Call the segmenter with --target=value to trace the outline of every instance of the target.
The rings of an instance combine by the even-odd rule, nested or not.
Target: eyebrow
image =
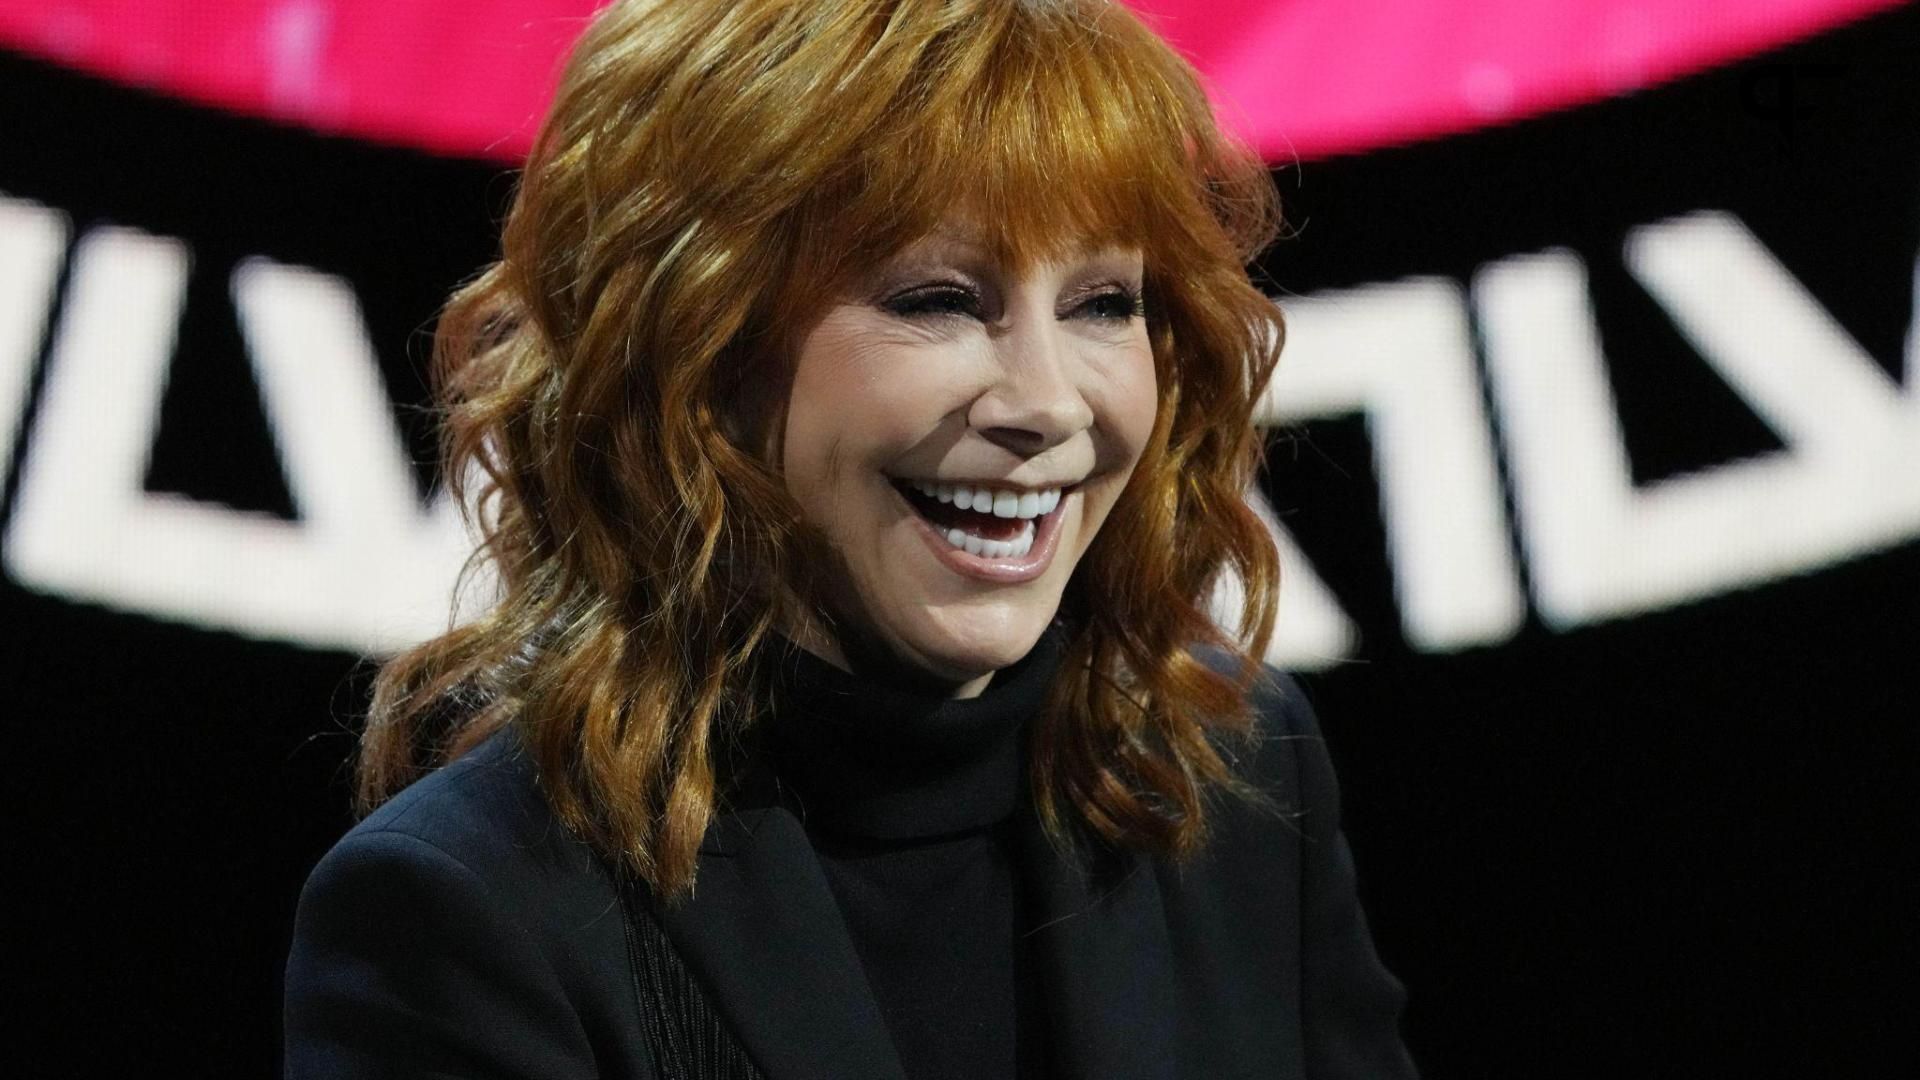
[[[938,229],[915,241],[895,254],[896,259],[911,252],[923,256],[960,255],[979,258],[986,258],[991,250],[990,246],[978,238],[977,234],[944,228]]]
[[[895,254],[889,261],[898,261],[903,265],[912,266],[924,261],[951,259],[958,261],[991,261],[991,246],[980,240],[976,234],[941,226]],[[1113,241],[1080,244],[1061,251],[1061,261],[1144,258],[1144,251],[1137,245]]]

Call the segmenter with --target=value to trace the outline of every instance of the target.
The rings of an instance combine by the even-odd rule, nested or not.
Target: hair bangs
[[[977,4],[930,35],[891,104],[853,146],[835,182],[824,185],[809,214],[814,235],[837,239],[840,270],[875,263],[945,224],[959,223],[997,260],[1013,269],[1062,257],[1076,249],[1113,245],[1138,247],[1147,253],[1150,274],[1159,263],[1189,264],[1203,258],[1193,243],[1215,248],[1224,237],[1207,203],[1209,177],[1203,149],[1218,140],[1204,97],[1184,63],[1124,9],[1112,7],[1090,13],[1075,4]]]

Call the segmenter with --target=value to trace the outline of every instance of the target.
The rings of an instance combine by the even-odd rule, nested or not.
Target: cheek
[[[1113,453],[1131,463],[1137,460],[1150,440],[1159,409],[1159,381],[1150,346],[1143,341],[1108,367],[1100,405],[1113,446]]]
[[[780,460],[788,490],[806,506],[829,481],[830,463],[837,455],[838,436],[831,425],[824,423],[822,404],[817,399],[817,385],[804,377],[795,378],[788,404]]]
[[[804,497],[828,489],[869,480],[873,471],[885,471],[928,436],[967,395],[956,375],[969,369],[964,360],[923,344],[899,341],[863,330],[856,318],[827,321],[807,339],[795,367],[782,454],[790,490]]]

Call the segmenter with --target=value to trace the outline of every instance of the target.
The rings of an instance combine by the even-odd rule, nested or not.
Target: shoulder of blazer
[[[621,900],[612,875],[595,853],[552,814],[538,783],[534,763],[523,751],[517,731],[509,725],[463,756],[418,780],[358,824],[341,842],[343,847],[370,833],[403,833],[434,848],[470,870],[507,909],[516,912],[570,986],[588,994],[626,984],[625,964],[609,964],[608,955],[624,956]]]
[[[1162,910],[1179,947],[1173,951],[1182,986],[1209,1005],[1203,1015],[1185,1015],[1188,1051],[1205,1076],[1301,1075],[1343,1080],[1410,1080],[1415,1074],[1397,1031],[1405,990],[1380,962],[1360,904],[1354,867],[1341,827],[1341,793],[1313,707],[1297,679],[1264,664],[1247,692],[1255,723],[1249,737],[1219,734],[1217,743],[1239,778],[1260,791],[1256,801],[1218,790],[1209,799],[1209,834],[1201,849],[1180,863],[1157,862]],[[1231,672],[1230,659],[1216,653],[1206,657],[1216,671]]]
[[[542,948],[558,960],[562,981],[583,986],[579,999],[605,1004],[629,991],[638,1022],[626,1028],[645,1042],[647,1057],[662,1075],[734,1080],[761,1080],[761,1074],[717,1014],[658,923],[651,896],[643,887],[622,885],[586,844],[565,830],[549,808],[516,730],[509,725],[462,757],[418,781],[366,819],[352,833],[402,832],[428,843],[466,866],[537,928]]]
[[[626,921],[613,876],[551,813],[515,733],[509,728],[412,785],[359,823],[322,858],[302,892],[287,971],[287,1076],[462,1074],[654,1076],[644,1044],[626,941]]]
[[[1184,858],[1159,865],[1167,903],[1207,934],[1218,934],[1219,962],[1231,966],[1247,953],[1267,949],[1296,954],[1311,870],[1336,847],[1342,848],[1340,792],[1315,714],[1298,680],[1282,670],[1264,664],[1246,692],[1253,720],[1249,732],[1217,732],[1214,743],[1249,794],[1221,789],[1208,792],[1206,837],[1199,849]],[[1208,662],[1224,672],[1226,660],[1211,656]]]
[[[535,765],[523,750],[517,731],[509,725],[486,739],[468,753],[416,781],[360,822],[347,836],[375,832],[402,832],[428,843],[456,859],[493,884],[509,887],[517,876],[534,875],[550,886],[557,877],[604,877],[588,847],[566,829],[552,813],[539,786]],[[607,897],[611,897],[611,881],[606,881]]]
[[[1338,818],[1337,791],[1318,790],[1331,776],[1324,739],[1314,710],[1303,687],[1293,675],[1270,664],[1262,663],[1246,693],[1252,713],[1252,728],[1244,737],[1234,733],[1218,733],[1213,741],[1240,779],[1257,788],[1267,798],[1263,806],[1249,808],[1270,817],[1276,816],[1306,827],[1309,818]],[[1231,676],[1234,672],[1233,660],[1222,650],[1204,646],[1196,651],[1199,658],[1216,672]],[[1229,807],[1242,800],[1222,799],[1221,806]],[[1329,793],[1336,800],[1332,806],[1325,805]]]

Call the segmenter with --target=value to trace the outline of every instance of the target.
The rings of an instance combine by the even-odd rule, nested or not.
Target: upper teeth
[[[950,503],[960,508],[1004,518],[1030,519],[1049,513],[1058,506],[1062,493],[1058,487],[1036,491],[1019,491],[911,480],[905,482],[912,488],[943,503]]]

